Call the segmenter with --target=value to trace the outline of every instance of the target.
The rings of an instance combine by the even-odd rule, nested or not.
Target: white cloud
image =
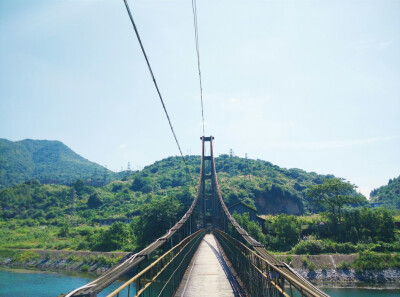
[[[127,147],[127,145],[125,144],[120,144],[119,147],[121,149],[123,149]]]

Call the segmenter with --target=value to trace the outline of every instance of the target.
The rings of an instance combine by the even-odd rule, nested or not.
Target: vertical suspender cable
[[[195,184],[192,176],[189,169],[185,158],[184,157],[180,146],[176,135],[174,130],[164,102],[154,75],[144,48],[138,31],[132,16],[127,0],[124,0],[125,5],[132,24],[133,28],[135,32],[141,48],[142,52],[144,56],[150,73],[156,89],[163,108],[173,135],[181,156],[184,162],[186,169],[187,172],[191,180],[193,186],[195,186]]]

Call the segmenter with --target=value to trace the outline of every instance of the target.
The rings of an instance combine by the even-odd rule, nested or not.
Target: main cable
[[[202,120],[203,136],[205,136],[205,127],[203,103],[203,94],[202,81],[200,63],[200,56],[198,36],[198,32],[197,11],[197,5],[196,0],[192,0],[192,7],[194,24],[195,36],[196,49],[198,66],[198,70],[200,89],[201,104]]]
[[[185,165],[187,173],[189,176],[191,180],[193,186],[195,186],[194,180],[191,174],[185,158],[184,157],[179,143],[175,132],[168,113],[164,102],[160,91],[151,67],[146,53],[144,48],[138,31],[136,26],[127,1],[128,0],[124,0],[125,5],[132,24],[138,40],[142,51],[144,56],[149,70],[155,86],[160,100],[166,116],[169,123],[170,128],[173,134],[174,138],[179,150],[181,156]]]

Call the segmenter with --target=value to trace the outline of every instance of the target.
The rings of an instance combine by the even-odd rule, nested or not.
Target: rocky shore
[[[345,269],[341,268],[344,262],[352,264],[358,255],[347,255],[335,254],[333,255],[278,255],[279,259],[287,263],[300,275],[314,283],[346,284],[353,283],[367,283],[388,284],[400,289],[400,269],[368,270],[358,271],[354,269]],[[97,274],[101,274],[118,262],[129,253],[117,252],[112,253],[100,252],[76,251],[40,250],[14,250],[12,251],[0,251],[0,266],[15,268],[35,268],[45,270],[60,270],[82,272],[87,272]]]
[[[353,269],[341,270],[343,269],[318,269],[311,271],[307,269],[295,269],[295,271],[305,278],[314,283],[325,283],[323,282],[332,283],[377,283],[381,284],[388,283],[392,283],[395,287],[400,288],[400,269],[396,269],[388,268],[390,269],[378,270],[367,270],[357,271]]]
[[[72,251],[46,250],[14,250],[5,252],[1,250],[0,257],[0,266],[15,268],[35,268],[43,270],[59,270],[83,272],[89,272],[95,274],[101,274],[118,262],[129,253],[119,252],[112,253],[104,252]]]

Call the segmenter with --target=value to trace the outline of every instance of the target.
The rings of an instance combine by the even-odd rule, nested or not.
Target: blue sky
[[[215,135],[215,150],[217,154],[228,153],[231,148],[237,156],[267,160],[282,167],[295,168],[343,177],[356,184],[364,195],[400,174],[400,1],[212,1],[197,1],[206,126],[206,134]],[[0,0],[0,137],[16,141],[27,138],[60,140],[84,157],[117,171],[129,163],[135,169],[178,152],[122,1],[91,0],[45,1]],[[191,1],[163,1],[139,0],[129,2],[184,153],[200,154],[201,118]]]

